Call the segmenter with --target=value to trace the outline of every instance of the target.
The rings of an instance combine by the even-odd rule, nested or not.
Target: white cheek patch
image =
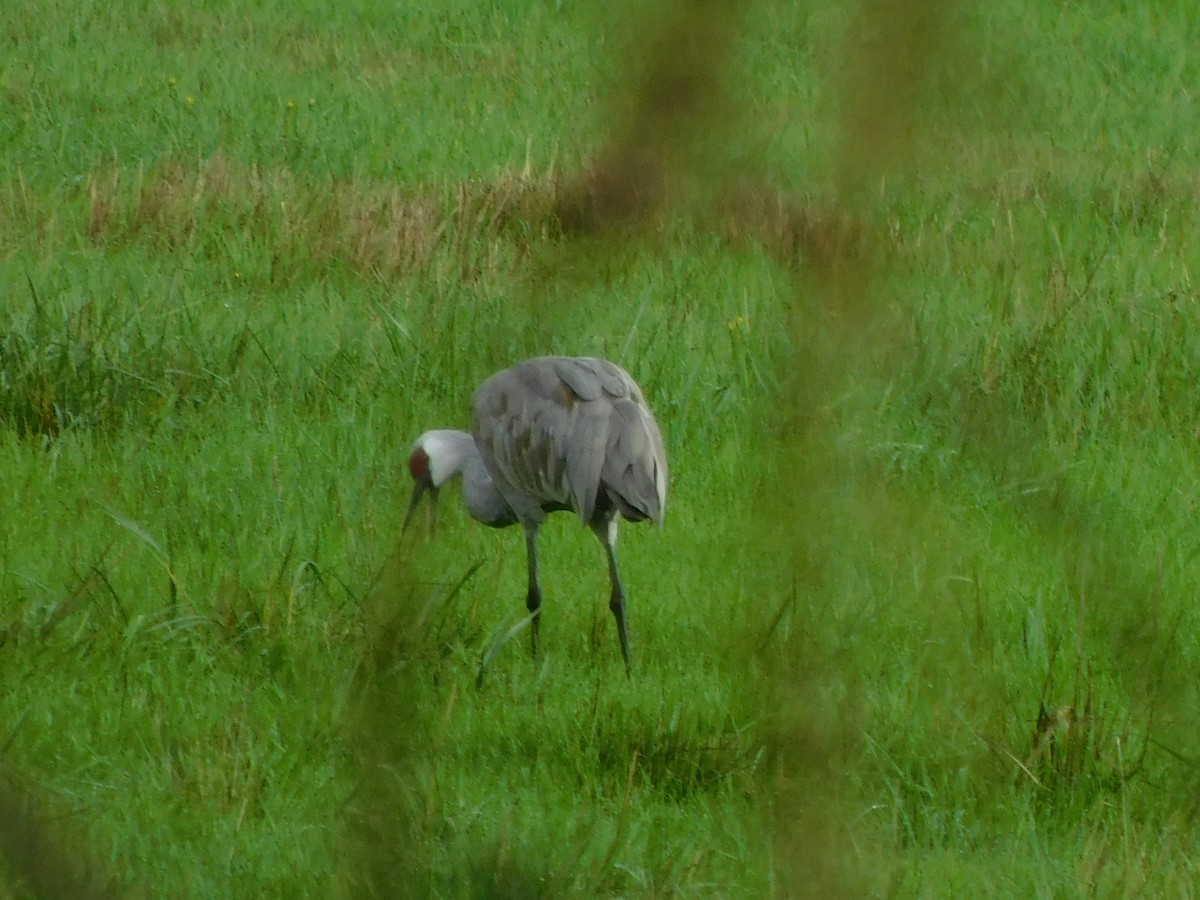
[[[447,442],[434,432],[424,438],[422,445],[429,461],[429,468],[430,480],[435,487],[439,487],[451,476]]]

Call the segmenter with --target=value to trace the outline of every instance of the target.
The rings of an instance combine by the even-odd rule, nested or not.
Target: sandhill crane
[[[666,456],[660,431],[638,385],[623,368],[601,358],[544,357],[531,359],[490,376],[473,396],[473,433],[453,430],[428,430],[416,440],[407,463],[416,487],[403,525],[406,530],[423,495],[429,493],[433,520],[438,490],[451,478],[462,474],[464,503],[472,517],[488,526],[503,527],[518,523],[524,525],[528,566],[527,608],[530,613],[532,654],[536,657],[541,603],[536,544],[538,529],[548,512],[573,509],[605,547],[611,585],[610,608],[615,618],[627,676],[630,672],[624,593],[615,553],[618,514],[634,523],[648,518],[661,525],[665,509],[668,473]]]

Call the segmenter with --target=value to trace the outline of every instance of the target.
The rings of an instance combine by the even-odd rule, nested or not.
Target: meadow
[[[0,6],[0,881],[9,897],[1187,897],[1200,885],[1200,481],[1200,203],[1200,8],[1174,3],[674,2],[658,5],[486,0],[201,3],[15,1]],[[609,356],[638,379],[664,431],[672,471],[665,527],[625,526],[619,549],[629,600],[633,677],[625,679],[596,539],[565,513],[542,528],[542,652],[531,660],[522,620],[526,555],[519,531],[480,528],[447,489],[436,532],[400,529],[411,487],[404,459],[423,429],[467,426],[472,389],[495,369],[543,352]]]

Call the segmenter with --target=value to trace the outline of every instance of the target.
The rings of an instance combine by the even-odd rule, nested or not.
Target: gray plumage
[[[476,390],[473,400],[473,433],[447,430],[428,431],[418,438],[409,457],[409,468],[416,485],[405,523],[406,529],[423,494],[429,492],[435,509],[437,491],[447,480],[462,474],[465,506],[473,517],[489,526],[502,527],[520,522],[525,528],[528,563],[527,607],[530,613],[532,650],[536,656],[541,594],[537,576],[536,534],[547,513],[559,510],[574,510],[605,546],[612,589],[610,599],[627,673],[630,665],[624,610],[624,594],[615,559],[618,514],[631,521],[649,519],[661,525],[665,511],[668,471],[661,433],[636,382],[621,367],[600,358],[539,357],[494,374]]]

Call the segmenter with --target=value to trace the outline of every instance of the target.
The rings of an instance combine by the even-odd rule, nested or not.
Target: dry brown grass
[[[82,230],[95,243],[149,242],[168,251],[221,252],[215,236],[270,245],[274,276],[285,279],[287,266],[298,261],[311,265],[342,264],[381,280],[393,281],[439,274],[449,267],[470,281],[494,270],[513,257],[510,248],[525,249],[551,226],[548,214],[558,187],[552,175],[537,175],[527,170],[453,184],[413,187],[336,178],[315,182],[302,179],[286,168],[267,169],[218,155],[194,165],[172,157],[134,175],[115,167],[93,173],[88,180]]]
[[[316,266],[339,264],[386,282],[451,274],[470,282],[519,267],[539,246],[552,245],[564,236],[630,228],[668,227],[669,217],[652,218],[651,211],[661,211],[672,176],[653,155],[631,153],[593,166],[583,176],[516,170],[446,185],[404,186],[347,179],[308,183],[289,170],[243,165],[221,154],[194,165],[172,158],[136,174],[114,167],[92,173],[87,182],[81,229],[91,241],[103,244],[147,242],[168,251],[219,252],[213,234],[270,245],[275,278],[286,278],[287,266],[298,260]],[[769,184],[732,186],[695,218],[735,245],[761,244],[790,270],[828,272],[841,260],[859,258],[866,239],[850,214],[786,195]]]

